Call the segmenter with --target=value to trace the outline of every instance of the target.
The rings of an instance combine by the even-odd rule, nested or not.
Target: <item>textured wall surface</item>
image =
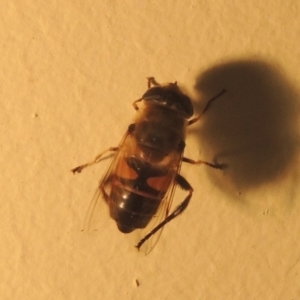
[[[299,177],[300,31],[300,1],[244,1],[102,1],[98,0],[72,1],[11,0],[1,2],[0,19],[0,160],[1,169],[0,242],[0,299],[226,299],[300,299],[300,190]],[[99,220],[101,227],[97,235],[87,235],[82,229],[87,209],[108,161],[73,175],[71,169],[94,158],[97,154],[111,146],[117,146],[135,113],[131,103],[146,91],[146,76],[155,76],[159,82],[177,82],[193,99],[196,112],[201,112],[206,102],[223,88],[228,90],[189,131],[185,156],[195,159],[216,160],[227,164],[227,169],[220,171],[203,166],[183,165],[181,172],[195,189],[191,203],[185,212],[166,227],[155,249],[146,257],[135,252],[129,238],[118,231],[113,221],[107,216]],[[184,194],[180,191],[174,196],[173,205],[179,204]]]

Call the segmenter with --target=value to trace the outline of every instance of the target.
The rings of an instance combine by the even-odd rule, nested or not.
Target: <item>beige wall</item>
[[[300,241],[299,141],[300,23],[300,6],[299,1],[108,1],[57,1],[26,0],[22,1],[2,1],[0,7],[0,158],[1,164],[0,245],[0,299],[132,299],[300,299],[299,271]],[[135,113],[130,104],[146,91],[146,76],[155,76],[160,83],[177,81],[193,98],[196,111],[200,112],[209,98],[225,87],[227,92],[190,131],[185,155],[193,159],[218,160],[228,164],[226,171],[216,171],[203,166],[182,166],[182,173],[196,190],[185,213],[166,227],[156,247],[146,258],[135,252],[130,241],[118,231],[113,221],[105,217],[99,234],[90,236],[81,231],[87,209],[107,164],[103,163],[74,176],[69,170],[89,160],[106,148],[117,145]],[[182,200],[182,193],[178,191],[173,200],[174,206]]]

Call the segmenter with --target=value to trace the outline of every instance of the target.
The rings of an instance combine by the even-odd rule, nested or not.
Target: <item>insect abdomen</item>
[[[110,213],[111,217],[115,220],[120,231],[124,233],[128,233],[138,228],[145,228],[153,216],[156,212],[161,202],[157,196],[158,192],[154,190],[151,194],[148,190],[149,193],[145,192],[145,185],[140,183],[142,182],[138,179],[133,181],[127,182],[127,185],[123,185],[120,181],[113,187],[110,197]],[[121,180],[124,182],[127,180]]]

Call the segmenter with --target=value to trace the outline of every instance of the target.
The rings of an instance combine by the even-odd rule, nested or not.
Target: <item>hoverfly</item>
[[[113,152],[113,158],[107,172],[99,183],[98,190],[88,213],[86,225],[88,229],[93,219],[97,203],[103,199],[109,208],[110,216],[116,223],[119,230],[124,233],[128,233],[138,230],[140,234],[139,239],[135,247],[147,254],[153,249],[157,242],[164,226],[184,211],[188,205],[193,193],[193,189],[186,179],[179,174],[182,162],[193,164],[204,164],[217,169],[222,169],[224,164],[211,163],[200,160],[196,161],[183,156],[185,144],[186,127],[198,121],[210,106],[212,102],[223,94],[225,90],[209,100],[201,114],[196,117],[192,118],[194,111],[190,98],[179,89],[177,82],[161,85],[152,77],[148,77],[148,89],[141,98],[133,102],[133,106],[137,112],[134,123],[130,124],[119,146],[110,148],[98,155],[93,161],[72,169],[72,173],[79,173],[85,168],[101,161],[107,152]],[[184,201],[171,212],[171,206],[176,184],[188,193]]]

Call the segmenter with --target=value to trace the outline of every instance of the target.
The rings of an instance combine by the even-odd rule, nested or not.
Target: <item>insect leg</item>
[[[141,98],[133,102],[133,104],[132,104],[135,110],[139,110],[139,109],[136,103],[140,102],[144,99]]]
[[[182,159],[183,163],[184,162],[192,164],[204,164],[216,169],[225,169],[227,165],[226,164],[216,163],[212,163],[200,160],[197,161],[184,157]]]
[[[150,87],[153,86],[160,86],[160,84],[156,81],[154,77],[147,77],[148,83],[148,89],[152,88]]]
[[[188,122],[188,126],[198,121],[204,114],[209,108],[211,105],[213,101],[214,101],[224,94],[226,91],[224,88],[222,91],[210,99],[207,103],[202,112],[199,116],[194,118],[189,121]]]
[[[98,155],[96,157],[94,160],[90,162],[83,165],[77,167],[71,170],[74,174],[76,173],[80,173],[84,168],[88,167],[97,163],[100,162],[104,154],[108,153],[106,152],[114,151],[114,152],[119,150],[119,147],[109,147],[111,148],[107,149]]]
[[[184,190],[188,191],[189,193],[182,203],[176,207],[174,211],[169,215],[159,224],[150,232],[143,238],[142,238],[136,246],[137,249],[141,249],[139,248],[153,235],[159,230],[172,220],[183,212],[187,207],[189,203],[193,193],[193,189],[186,179],[179,174],[177,174],[175,180],[176,183]]]

